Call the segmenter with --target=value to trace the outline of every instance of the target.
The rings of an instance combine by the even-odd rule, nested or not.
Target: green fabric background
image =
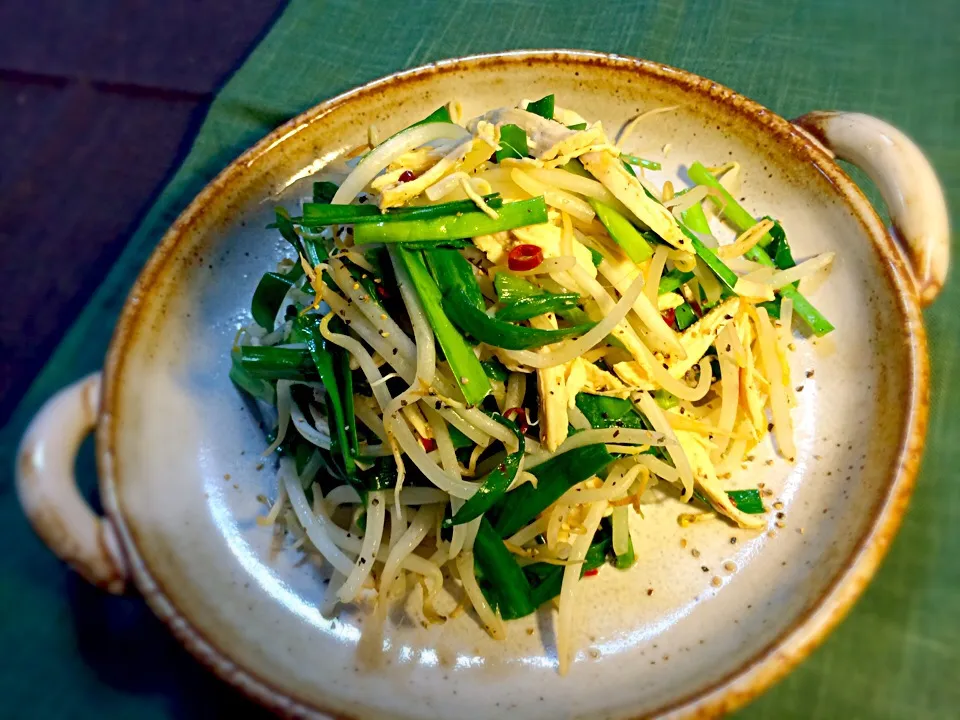
[[[90,589],[51,558],[30,531],[17,506],[11,473],[16,443],[28,419],[53,391],[99,366],[127,289],[169,222],[225,164],[277,124],[321,100],[382,75],[441,58],[513,48],[575,47],[615,52],[666,62],[718,80],[790,118],[812,109],[852,109],[885,117],[914,137],[930,156],[947,190],[956,229],[960,204],[960,154],[957,80],[960,69],[960,4],[954,0],[759,1],[587,2],[521,0],[383,3],[296,0],[216,99],[187,159],[0,435],[4,468],[0,478],[0,526],[7,541],[0,559],[0,698],[18,718],[213,716],[253,710],[243,700],[211,678],[183,652],[136,598],[110,599]],[[960,388],[953,377],[960,348],[960,287],[955,274],[938,302],[926,315],[933,357],[933,403],[926,459],[910,512],[884,566],[853,612],[824,646],[787,679],[739,714],[745,718],[947,718],[960,714],[960,486],[953,476],[960,462]],[[87,446],[79,463],[85,489],[94,488],[92,452]]]

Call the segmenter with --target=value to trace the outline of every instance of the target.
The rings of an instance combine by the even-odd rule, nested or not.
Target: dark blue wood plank
[[[286,3],[276,0],[133,2],[35,0],[29,3],[0,3],[0,142],[0,266],[9,271],[0,287],[0,421],[4,422],[20,397],[117,257],[130,234],[185,155],[215,92],[258,42]]]

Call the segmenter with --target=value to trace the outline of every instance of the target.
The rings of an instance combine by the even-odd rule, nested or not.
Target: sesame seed
[[[722,580],[719,576],[714,576],[711,580],[711,585],[715,587],[718,587],[722,585]]]
[[[731,561],[726,561],[723,565],[724,569],[729,572],[734,572],[737,568],[736,564]]]

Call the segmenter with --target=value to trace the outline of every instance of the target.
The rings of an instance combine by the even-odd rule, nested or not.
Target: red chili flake
[[[671,328],[676,329],[676,316],[675,309],[671,308],[662,313],[661,316],[663,319]]]
[[[594,568],[594,569],[587,570],[583,573],[584,577],[591,577],[596,575],[600,572],[598,568]]]
[[[386,288],[382,284],[375,285],[377,294],[381,299],[389,299],[390,295]]]
[[[521,244],[512,249],[508,255],[508,266],[510,270],[517,271],[526,271],[531,270],[539,266],[543,260],[543,251],[539,246],[531,244]]]
[[[431,438],[425,438],[421,437],[420,442],[426,452],[431,452],[437,448],[437,444],[435,440]]]
[[[520,407],[513,407],[503,411],[503,417],[510,419],[510,415],[517,415],[519,419],[517,422],[520,432],[525,434],[528,430],[529,426],[526,420],[526,411]]]
[[[703,311],[698,302],[692,299],[689,304],[698,318],[703,318]]]
[[[406,170],[399,176],[398,181],[401,183],[405,183],[413,180],[417,177],[411,170]]]

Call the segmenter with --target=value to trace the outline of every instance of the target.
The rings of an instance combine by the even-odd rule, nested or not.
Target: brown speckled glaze
[[[186,647],[227,681],[282,715],[310,717],[482,717],[499,714],[527,717],[712,717],[741,706],[796,666],[844,616],[874,573],[896,532],[916,478],[927,420],[927,353],[918,297],[898,249],[863,195],[818,144],[781,117],[722,86],[674,68],[630,58],[572,51],[530,51],[446,61],[385,78],[319,105],[279,128],[237,159],[200,194],[170,229],[131,291],[107,358],[97,444],[103,502],[138,590]],[[439,630],[390,629],[393,644],[408,649],[367,668],[354,652],[363,617],[350,613],[334,624],[315,616],[321,579],[287,553],[270,555],[268,533],[251,522],[260,510],[255,495],[270,491],[270,477],[253,469],[263,438],[226,379],[226,349],[261,271],[283,251],[262,229],[273,196],[288,203],[304,193],[303,167],[319,166],[362,141],[371,122],[392,133],[455,96],[464,102],[466,114],[556,91],[559,104],[615,126],[638,111],[670,103],[684,106],[633,137],[627,149],[659,158],[665,141],[675,146],[664,159],[664,178],[693,158],[717,165],[734,155],[745,167],[747,207],[781,217],[801,255],[837,248],[839,257],[833,278],[812,297],[838,324],[836,336],[816,342],[798,340],[793,384],[806,386],[797,409],[800,458],[793,468],[761,450],[741,480],[765,483],[785,505],[785,525],[758,536],[716,522],[679,530],[673,500],[663,500],[635,530],[641,564],[626,574],[606,570],[583,591],[582,653],[567,680],[555,678],[549,623],[537,618],[512,624],[509,642],[497,647],[466,618]],[[752,611],[757,628],[720,623]],[[530,696],[529,687],[542,687],[543,699]]]

